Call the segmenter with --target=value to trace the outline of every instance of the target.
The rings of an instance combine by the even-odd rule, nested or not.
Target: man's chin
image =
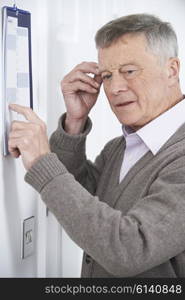
[[[130,117],[129,119],[127,118],[119,117],[117,116],[118,119],[121,124],[131,127],[135,125],[136,127],[137,125],[137,120],[133,118],[131,119]]]
[[[140,123],[134,120],[130,120],[121,118],[122,119],[118,119],[121,124],[129,127],[136,131],[137,130],[141,128],[143,126],[139,124]]]

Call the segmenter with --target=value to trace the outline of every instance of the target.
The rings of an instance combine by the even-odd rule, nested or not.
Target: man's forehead
[[[113,65],[114,64],[109,64],[108,68],[104,68],[103,66],[99,65],[99,69],[100,73],[102,73],[109,70],[119,69],[124,68],[122,69],[126,68],[125,69],[129,67],[134,66],[134,67],[138,66],[138,63],[135,61],[130,61],[129,63],[123,64],[120,62],[121,63],[117,66]]]
[[[127,33],[129,34],[125,34],[115,40],[108,46],[101,48],[98,49],[98,52],[102,50],[109,50],[111,48],[125,47],[130,46],[134,46],[139,43],[140,46],[144,48],[148,45],[147,40],[144,33]]]
[[[148,51],[148,48],[146,38],[143,34],[139,34],[135,35],[131,34],[127,34],[120,38],[115,42],[109,46],[104,48],[99,48],[98,51],[98,57],[99,67],[101,71],[104,69],[112,67],[112,68],[116,67],[117,69],[120,65],[135,64],[139,64],[144,60],[146,56],[150,55]]]

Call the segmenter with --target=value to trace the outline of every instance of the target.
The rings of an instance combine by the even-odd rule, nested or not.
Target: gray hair
[[[109,22],[102,27],[98,30],[95,37],[96,47],[99,48],[104,48],[109,46],[118,40],[122,36],[129,33],[134,34],[138,34],[143,33],[146,37],[149,48],[151,49],[153,53],[159,56],[163,59],[167,59],[171,57],[178,57],[178,49],[177,38],[176,34],[174,30],[169,22],[164,22],[157,17],[153,15],[149,14],[134,14],[132,15],[124,16],[113,20]]]

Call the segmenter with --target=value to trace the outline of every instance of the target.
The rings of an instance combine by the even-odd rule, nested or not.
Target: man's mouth
[[[125,102],[116,104],[116,107],[124,107],[129,105],[133,103],[135,103],[135,101],[127,101]]]

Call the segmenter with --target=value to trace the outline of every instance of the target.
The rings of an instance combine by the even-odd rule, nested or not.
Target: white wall
[[[47,260],[46,255],[46,233],[47,225],[46,210],[45,206],[42,202],[38,202],[38,195],[33,189],[24,182],[25,171],[20,159],[16,160],[9,156],[3,157],[1,153],[0,160],[0,246],[0,277],[33,277],[46,275],[46,264]],[[35,0],[17,0],[16,2],[18,7],[30,11],[32,15],[32,50],[33,72],[33,84],[34,110],[40,114],[45,120],[47,115],[47,109],[45,95],[46,77],[43,73],[46,69],[46,45],[46,33],[47,28],[42,27],[39,16],[39,12],[43,11],[42,18],[46,13],[44,8],[38,5],[43,3],[45,6],[45,1],[39,0],[39,3]],[[22,224],[23,220],[31,216],[35,216],[35,224],[36,228],[35,235],[35,251],[33,255],[25,259],[21,259],[22,237]],[[5,0],[0,0],[0,7],[13,5],[13,1]],[[0,99],[2,108],[2,72],[0,72]],[[0,141],[2,150],[2,113],[0,116]],[[0,53],[0,70],[2,70],[2,50]],[[2,48],[1,42],[2,40],[2,33],[0,30],[0,48]],[[2,15],[0,15],[0,21],[2,25]]]
[[[0,204],[0,254],[0,277],[35,276],[37,271],[36,258],[36,254],[24,260],[21,259],[21,250],[22,234],[21,232],[23,219],[27,218],[33,215],[37,218],[36,199],[36,193],[23,183],[24,169],[20,160],[14,160],[9,157],[5,158],[1,156],[0,161],[0,191],[1,195]],[[7,5],[12,5],[12,1],[0,1],[0,7]],[[1,150],[2,148],[2,122],[0,122],[1,142]],[[2,64],[2,56],[0,52],[0,58]],[[3,37],[0,36],[0,43]],[[1,94],[0,100],[3,101]],[[2,84],[2,80],[0,77],[0,81]],[[1,93],[2,89],[1,87],[0,92]],[[1,72],[0,76],[2,76]],[[2,108],[2,101],[1,106]],[[1,119],[2,121],[2,114]]]
[[[34,109],[42,119],[47,122],[49,135],[57,127],[58,118],[65,110],[60,90],[60,81],[65,74],[82,61],[97,61],[97,55],[94,43],[94,36],[97,29],[105,23],[114,18],[132,13],[153,13],[166,20],[171,22],[177,32],[180,48],[180,56],[182,63],[181,79],[183,89],[185,89],[183,78],[185,71],[184,57],[185,47],[183,40],[185,33],[184,24],[185,4],[184,0],[75,0],[17,0],[17,7],[28,10],[32,13],[32,41]],[[79,277],[82,252],[69,238],[61,228],[51,213],[46,218],[44,205],[37,195],[29,186],[25,184],[23,179],[25,172],[20,160],[14,160],[9,157],[5,158],[1,155],[0,162],[0,277],[34,277],[38,276],[45,277],[59,276],[70,277]],[[102,90],[98,101],[90,115],[93,122],[93,129],[89,136],[87,144],[88,157],[94,159],[106,142],[111,138],[121,134],[121,127],[109,108],[107,101]],[[21,261],[21,226],[22,220],[34,214],[36,218],[36,251],[34,256]],[[0,7],[7,5],[12,5],[13,1],[7,0],[0,0]],[[0,116],[0,136],[2,136],[2,116]],[[0,101],[3,101],[1,93],[2,88],[0,88]],[[1,31],[0,33],[0,48],[1,46]],[[2,74],[0,71],[0,85]],[[2,147],[2,138],[0,142]]]
[[[185,0],[95,0],[54,0],[48,2],[53,15],[50,18],[49,45],[48,43],[49,59],[49,63],[48,67],[50,76],[49,80],[50,84],[48,108],[49,108],[48,122],[50,134],[56,128],[58,119],[60,115],[65,109],[59,87],[59,83],[63,76],[77,64],[83,61],[97,61],[97,55],[94,43],[94,36],[98,28],[111,19],[124,15],[135,13],[149,13],[156,14],[164,20],[171,22],[177,34],[180,47],[180,55],[182,68],[181,73],[182,88],[185,90],[185,83],[182,76],[185,72],[185,65],[184,61],[185,55],[185,45],[183,41],[185,34],[184,18],[185,12]],[[107,101],[102,90],[96,105],[90,114],[93,122],[93,129],[89,136],[87,143],[87,149],[88,157],[92,159],[99,153],[105,143],[111,138],[121,134],[121,129],[120,125],[108,106]],[[74,277],[80,274],[81,251],[63,232],[62,239],[62,271],[64,277]]]

